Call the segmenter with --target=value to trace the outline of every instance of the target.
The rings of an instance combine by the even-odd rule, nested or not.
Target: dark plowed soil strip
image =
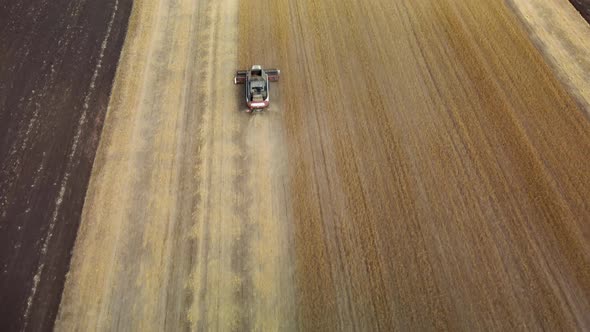
[[[570,1],[574,6],[586,20],[590,23],[590,0],[570,0]]]
[[[104,119],[117,63],[125,36],[132,0],[87,1],[83,0],[8,0],[0,4],[0,292],[0,331],[29,330],[51,330],[57,312],[75,238],[90,174]]]

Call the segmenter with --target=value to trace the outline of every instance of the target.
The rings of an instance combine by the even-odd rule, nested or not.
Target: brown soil
[[[129,0],[109,1],[9,1],[0,4],[0,117],[0,331],[49,330],[53,326],[79,222],[83,203],[119,54],[124,39],[131,4]]]
[[[590,0],[570,0],[570,1],[574,6],[586,20],[589,24],[590,22]]]

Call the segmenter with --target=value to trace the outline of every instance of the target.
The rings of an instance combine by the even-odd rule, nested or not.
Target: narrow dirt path
[[[507,3],[523,23],[536,47],[541,50],[545,57],[567,89],[575,98],[590,120],[590,78],[588,74],[590,70],[590,26],[575,8],[565,1],[551,0],[544,1],[540,0],[506,0]],[[590,1],[585,4],[578,3],[574,0],[573,3],[590,10]]]

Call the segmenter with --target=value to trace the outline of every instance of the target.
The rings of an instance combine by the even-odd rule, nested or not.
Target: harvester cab
[[[245,84],[245,95],[249,113],[253,110],[260,111],[269,106],[270,99],[269,96],[269,89],[270,85],[269,82],[275,82],[279,80],[280,70],[276,69],[264,69],[259,65],[255,65],[249,70],[243,70],[237,71],[234,80],[235,84]]]

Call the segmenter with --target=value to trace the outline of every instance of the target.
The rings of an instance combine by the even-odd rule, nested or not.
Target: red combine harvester
[[[259,65],[255,65],[249,70],[243,70],[237,71],[234,80],[234,84],[245,84],[246,102],[250,113],[252,110],[260,111],[269,106],[269,89],[270,85],[269,82],[275,82],[279,80],[280,70],[276,69],[264,69]]]

